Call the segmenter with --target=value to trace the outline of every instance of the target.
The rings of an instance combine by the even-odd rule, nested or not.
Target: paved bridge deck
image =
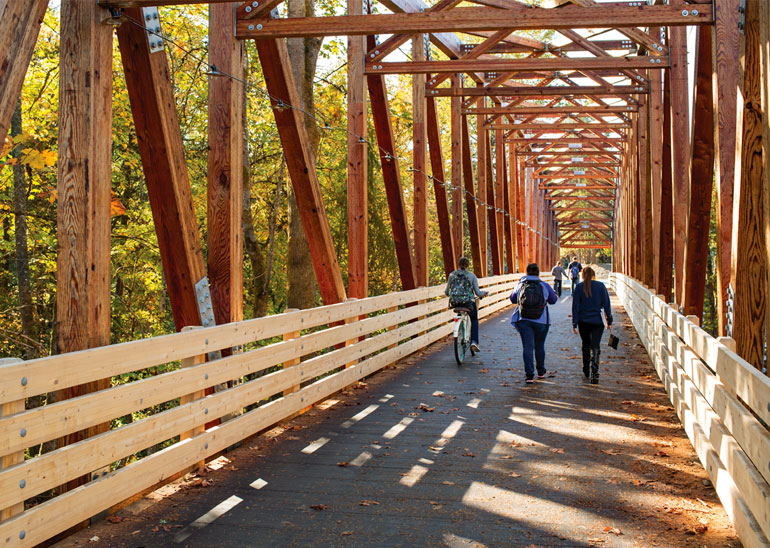
[[[601,385],[592,387],[582,380],[578,336],[571,333],[569,296],[553,307],[554,325],[548,339],[548,368],[558,370],[556,377],[525,386],[518,336],[509,324],[510,310],[482,322],[483,353],[457,368],[450,345],[441,343],[381,373],[314,410],[228,454],[220,469],[170,487],[65,540],[60,546],[187,546],[191,547],[278,546],[580,546],[740,546],[738,540],[687,439],[628,320],[613,298],[622,345],[616,352],[604,346]]]

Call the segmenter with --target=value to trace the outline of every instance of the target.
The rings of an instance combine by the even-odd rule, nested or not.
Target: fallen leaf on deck
[[[327,505],[323,504],[317,504],[315,505],[311,505],[310,507],[315,510],[318,511],[324,510],[329,508]]]
[[[489,373],[489,369],[485,368],[483,368],[478,371],[480,373]]]
[[[606,526],[603,530],[603,532],[609,534],[613,534],[617,536],[621,535],[622,533],[619,529],[608,526]]]
[[[666,457],[670,456],[668,454],[661,450],[657,452],[656,455],[662,457]]]
[[[433,412],[435,409],[435,407],[430,407],[423,403],[419,403],[421,404],[415,409],[419,409],[425,412]]]
[[[363,500],[358,504],[361,506],[366,506],[377,505],[381,504],[377,501],[371,500]]]
[[[443,484],[446,485],[454,485],[454,482],[448,481],[443,481]]]
[[[341,462],[338,462],[336,466],[345,467],[349,466],[349,461],[345,461]]]
[[[521,477],[521,475],[517,473],[513,472],[512,472],[508,475],[511,477],[516,478]]]
[[[565,452],[564,449],[560,448],[551,448],[550,451],[552,453],[562,454]]]
[[[628,400],[626,401],[620,402],[624,405],[630,405],[634,403],[635,403],[635,402]]]
[[[463,455],[461,456],[470,457],[475,457],[475,455],[467,449],[465,449]]]
[[[125,519],[124,517],[116,515],[111,515],[106,518],[108,522],[115,524],[124,521]]]
[[[344,531],[339,534],[342,536],[348,536],[353,535],[353,531]]]
[[[642,416],[638,416],[634,414],[632,414],[631,417],[631,421],[636,422],[646,421],[646,418]]]

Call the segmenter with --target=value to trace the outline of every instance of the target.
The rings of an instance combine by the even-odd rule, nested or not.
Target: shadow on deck
[[[274,546],[609,546],[740,546],[738,539],[686,437],[631,324],[613,297],[622,345],[617,351],[605,347],[600,386],[586,385],[580,372],[579,338],[571,332],[570,297],[564,296],[552,310],[554,321],[548,340],[547,366],[557,376],[524,386],[518,336],[509,323],[510,311],[497,313],[481,324],[483,352],[457,368],[450,345],[441,342],[329,400],[304,415],[248,443],[215,462],[206,473],[166,487],[100,523],[65,540],[57,546],[187,546],[191,547]]]

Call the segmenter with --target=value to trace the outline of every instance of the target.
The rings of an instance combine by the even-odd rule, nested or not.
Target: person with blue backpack
[[[465,257],[461,257],[458,262],[459,268],[450,274],[445,291],[445,295],[449,296],[449,304],[451,308],[461,307],[468,309],[468,315],[471,321],[471,349],[475,352],[480,352],[479,341],[479,327],[478,314],[475,297],[483,298],[488,292],[480,290],[478,279],[475,274],[469,271],[470,261]]]
[[[535,378],[535,369],[539,379],[555,375],[555,371],[548,373],[545,366],[545,342],[551,322],[548,304],[555,304],[559,298],[550,285],[540,279],[539,265],[531,262],[526,269],[526,275],[521,278],[510,297],[511,302],[518,305],[512,316],[511,323],[518,331],[522,341],[526,383],[533,383]]]
[[[578,257],[574,255],[573,260],[569,265],[568,270],[571,280],[571,293],[574,297],[576,287],[579,281],[580,274],[583,268],[581,263],[578,261]]]

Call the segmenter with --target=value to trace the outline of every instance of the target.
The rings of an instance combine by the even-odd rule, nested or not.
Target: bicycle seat
[[[453,307],[453,311],[457,313],[461,313],[463,312],[467,313],[470,313],[470,309],[466,307]]]

